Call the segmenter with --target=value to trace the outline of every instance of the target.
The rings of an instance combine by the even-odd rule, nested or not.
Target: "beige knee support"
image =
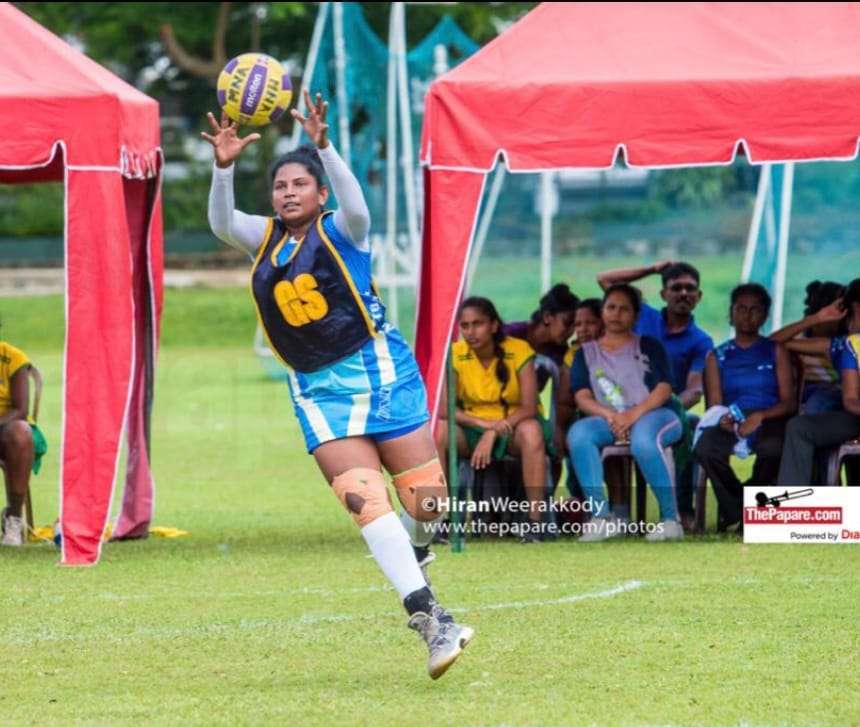
[[[363,527],[393,510],[383,474],[377,470],[366,468],[354,468],[335,477],[332,482],[332,487],[336,496],[347,509],[359,527]]]
[[[448,495],[446,482],[442,467],[438,458],[434,458],[429,462],[394,476],[393,481],[400,502],[410,515],[417,521],[426,522],[434,520],[443,512],[441,501],[445,500]]]

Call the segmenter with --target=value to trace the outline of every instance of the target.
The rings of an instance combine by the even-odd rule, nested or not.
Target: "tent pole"
[[[387,84],[386,147],[386,229],[385,244],[387,252],[393,252],[396,246],[397,228],[397,172],[396,151],[397,147],[396,80],[396,57],[397,29],[395,7],[398,3],[394,3],[391,8],[389,24]],[[390,302],[393,293],[396,304],[396,283],[392,280],[390,285],[386,285]],[[389,303],[394,313],[397,305]],[[396,260],[394,261],[394,271],[396,276]],[[383,273],[388,274],[387,264]],[[396,317],[391,321],[396,323]]]
[[[333,8],[334,48],[336,72],[336,93],[337,97],[340,153],[347,165],[351,166],[351,148],[349,126],[349,113],[348,98],[346,86],[346,53],[343,20],[344,4],[336,1]]]
[[[392,13],[396,23],[396,50],[395,59],[397,68],[398,98],[402,139],[402,164],[404,179],[404,188],[410,251],[415,255],[419,249],[419,239],[416,198],[416,176],[412,129],[411,104],[409,99],[405,18],[405,6],[403,2],[392,3]]]
[[[541,229],[541,294],[549,290],[551,282],[552,225],[555,209],[553,194],[554,177],[552,172],[541,172],[540,199]]]
[[[451,342],[448,340],[446,360],[447,384],[447,418],[446,425],[448,429],[448,464],[449,508],[452,504],[454,508],[450,513],[450,521],[453,531],[450,538],[452,552],[459,553],[464,549],[464,538],[459,526],[460,522],[459,489],[459,474],[457,444],[457,428],[455,419],[456,411],[456,385]]]
[[[785,291],[789,238],[793,189],[794,162],[785,162],[784,169],[782,188],[777,257],[777,262],[774,280],[775,293],[774,298],[773,329],[777,330],[782,327]]]
[[[748,282],[751,275],[762,224],[765,201],[769,192],[771,172],[771,164],[764,164],[761,170],[753,212],[742,269],[741,282]]]
[[[505,167],[500,162],[497,167],[478,229],[472,253],[469,260],[466,287],[467,294],[471,289],[473,281],[489,229],[503,184],[505,176]]]
[[[330,2],[321,2],[313,30],[307,62],[302,75],[301,85],[296,103],[297,110],[302,111],[304,102],[301,91],[306,88],[310,91],[309,86],[318,58],[324,29],[330,4]],[[303,127],[299,124],[294,123],[292,132],[290,149],[298,148]]]

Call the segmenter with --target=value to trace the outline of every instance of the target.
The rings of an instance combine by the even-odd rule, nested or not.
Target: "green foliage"
[[[719,202],[738,187],[737,175],[732,167],[709,167],[672,170],[658,170],[653,174],[654,181],[650,188],[651,200],[674,207],[707,207]]]
[[[42,183],[27,185],[0,185],[0,237],[47,236],[63,236],[64,191],[62,183]]]

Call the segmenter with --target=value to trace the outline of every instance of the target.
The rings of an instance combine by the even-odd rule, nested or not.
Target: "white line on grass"
[[[42,642],[73,642],[100,641],[129,643],[139,640],[162,639],[173,639],[181,637],[268,629],[276,631],[284,627],[309,626],[320,624],[400,618],[400,614],[393,608],[387,611],[361,615],[345,614],[305,614],[293,619],[243,619],[237,622],[196,624],[189,627],[146,626],[123,632],[102,632],[90,634],[78,634],[58,633],[45,626],[35,629],[23,629],[19,627],[4,634],[0,639],[0,644],[12,645]],[[497,603],[461,608],[449,609],[454,613],[467,613],[496,610],[517,609],[570,604],[588,600],[610,598],[647,586],[647,582],[631,580],[605,590],[569,595],[553,599]]]
[[[594,599],[609,598],[638,589],[646,585],[643,581],[631,580],[607,590],[580,594],[574,594],[554,599],[539,600],[489,604],[488,605],[446,609],[452,613],[466,613],[493,610],[518,609],[536,607],[567,604]],[[300,617],[299,623],[303,625],[332,622],[339,622],[359,620],[374,620],[393,615],[389,612],[363,616],[341,615],[319,615],[307,614]]]

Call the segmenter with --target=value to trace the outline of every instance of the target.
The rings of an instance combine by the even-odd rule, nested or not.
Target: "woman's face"
[[[582,343],[596,340],[602,332],[603,328],[603,322],[599,317],[595,316],[590,308],[584,306],[577,309],[575,316],[574,331],[578,342]]]
[[[628,296],[620,291],[615,291],[604,302],[602,310],[602,319],[606,331],[614,334],[631,332],[636,320],[636,314],[633,305]]]
[[[731,306],[731,323],[737,333],[748,335],[757,335],[767,316],[763,305],[758,296],[751,294],[741,294]]]
[[[302,163],[291,162],[281,166],[277,171],[273,182],[272,203],[275,213],[289,225],[299,225],[315,218],[327,200],[329,190],[325,187],[319,187],[315,178]]]
[[[549,338],[551,342],[560,345],[565,345],[573,333],[575,315],[574,311],[567,311],[556,314],[545,314],[543,320],[547,328]]]
[[[468,346],[474,350],[479,350],[492,344],[493,335],[498,331],[498,321],[493,321],[478,308],[467,307],[463,309],[459,321],[461,333]]]

